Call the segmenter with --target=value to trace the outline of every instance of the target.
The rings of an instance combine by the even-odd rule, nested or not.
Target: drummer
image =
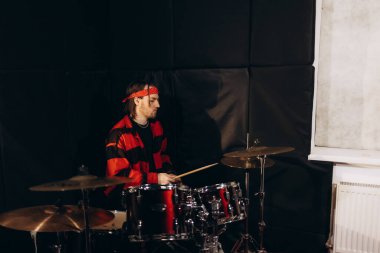
[[[125,116],[110,130],[108,138],[106,142],[106,157],[107,161],[106,176],[122,176],[129,177],[132,181],[123,186],[124,189],[130,186],[137,186],[143,184],[161,184],[163,185],[176,182],[173,167],[170,158],[166,152],[167,142],[161,123],[156,118],[157,112],[160,106],[159,99],[159,90],[155,85],[144,81],[134,81],[126,88],[126,96],[123,101]],[[104,191],[107,196],[111,195],[115,187],[109,187]]]

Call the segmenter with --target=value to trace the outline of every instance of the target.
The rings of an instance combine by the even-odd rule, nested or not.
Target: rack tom
[[[128,188],[124,194],[127,206],[127,232],[129,240],[133,242],[137,242],[153,240],[161,241],[174,240],[186,240],[190,238],[194,232],[194,223],[191,218],[192,201],[191,190],[186,186],[149,184],[145,184],[140,186]]]

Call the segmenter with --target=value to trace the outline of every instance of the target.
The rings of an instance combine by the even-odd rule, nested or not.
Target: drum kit
[[[232,252],[249,252],[266,253],[263,243],[265,226],[264,217],[264,168],[274,166],[274,161],[266,157],[295,150],[290,147],[274,147],[258,146],[224,154],[220,163],[232,168],[243,169],[245,173],[245,198],[239,183],[234,181],[196,188],[191,188],[181,184],[171,184],[167,185],[147,184],[128,188],[123,190],[121,196],[121,202],[124,210],[110,211],[89,206],[89,191],[98,188],[128,183],[131,179],[124,177],[110,177],[102,178],[91,175],[79,175],[66,180],[57,181],[31,187],[31,191],[69,191],[78,190],[82,192],[82,198],[80,206],[70,205],[46,205],[19,209],[0,214],[0,225],[8,228],[36,233],[41,232],[83,232],[85,240],[85,252],[90,253],[95,249],[94,242],[97,238],[107,236],[114,239],[126,240],[130,243],[143,244],[147,242],[170,243],[193,240],[199,252],[206,253],[214,253],[223,252],[218,237],[225,231],[228,224],[244,220],[244,231],[232,249]],[[248,224],[249,202],[250,196],[249,173],[254,169],[260,170],[260,191],[254,195],[260,198],[259,236],[259,247],[252,250],[253,237],[249,233]],[[176,176],[180,178],[214,166],[219,163],[216,163]],[[58,238],[57,243],[51,247],[55,252],[60,253],[64,247]],[[111,252],[122,252],[115,249]]]

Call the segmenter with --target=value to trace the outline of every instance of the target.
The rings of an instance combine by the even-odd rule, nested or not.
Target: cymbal
[[[253,169],[260,168],[260,161],[257,159],[256,158],[252,159],[243,159],[232,157],[224,157],[221,159],[221,163],[228,166],[233,168],[248,169]],[[266,158],[264,168],[270,167],[274,165],[275,162],[272,159]]]
[[[81,230],[85,229],[84,220],[84,214],[81,207],[70,205],[66,205],[59,207],[52,205],[46,205],[42,206],[38,206],[19,209],[0,214],[0,225],[13,229],[26,231],[47,232],[81,231]],[[97,208],[92,208],[88,207],[87,212],[89,219],[89,226],[98,226],[106,223],[112,220],[114,216],[112,212]]]
[[[225,157],[248,158],[251,158],[259,156],[270,155],[278,154],[292,151],[295,149],[292,147],[274,147],[258,146],[256,147],[251,147],[251,148],[239,151],[236,151],[224,154]]]
[[[120,184],[126,183],[131,181],[131,179],[124,177],[108,177],[102,178],[92,175],[84,175],[80,176],[75,176],[69,179],[47,183],[28,188],[33,191],[63,191],[72,190],[91,189],[110,186]]]

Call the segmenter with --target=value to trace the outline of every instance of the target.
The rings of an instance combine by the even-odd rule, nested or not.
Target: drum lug
[[[233,216],[234,212],[234,209],[232,205],[230,204],[228,204],[228,211],[231,216]]]
[[[138,205],[142,204],[141,203],[142,196],[139,190],[136,192],[138,192],[136,198]]]
[[[138,234],[138,236],[137,236],[140,241],[142,238],[142,228],[143,224],[142,220],[138,220],[137,230]]]
[[[221,200],[220,199],[216,199],[214,195],[213,198],[210,202],[211,205],[212,217],[215,221],[216,220],[219,218],[220,214],[219,210],[220,208],[220,204]]]
[[[187,233],[194,234],[194,221],[190,218],[185,221],[185,222],[187,230]]]
[[[226,190],[225,195],[226,200],[230,200],[230,193],[231,192],[227,191]]]
[[[240,187],[240,183],[237,183],[237,193],[239,194],[237,194],[239,198],[242,198],[242,192]]]
[[[174,221],[174,228],[175,234],[177,234],[178,236],[179,232],[179,227],[178,218],[175,218]]]
[[[198,211],[197,216],[201,222],[206,222],[207,218],[208,218],[209,214],[206,209],[204,205],[202,205],[202,210]]]
[[[127,194],[126,190],[123,190],[121,194],[121,205],[124,210],[128,209],[127,208]]]
[[[178,204],[178,197],[177,188],[174,188],[174,194],[173,195],[174,199],[174,203],[177,204]]]

